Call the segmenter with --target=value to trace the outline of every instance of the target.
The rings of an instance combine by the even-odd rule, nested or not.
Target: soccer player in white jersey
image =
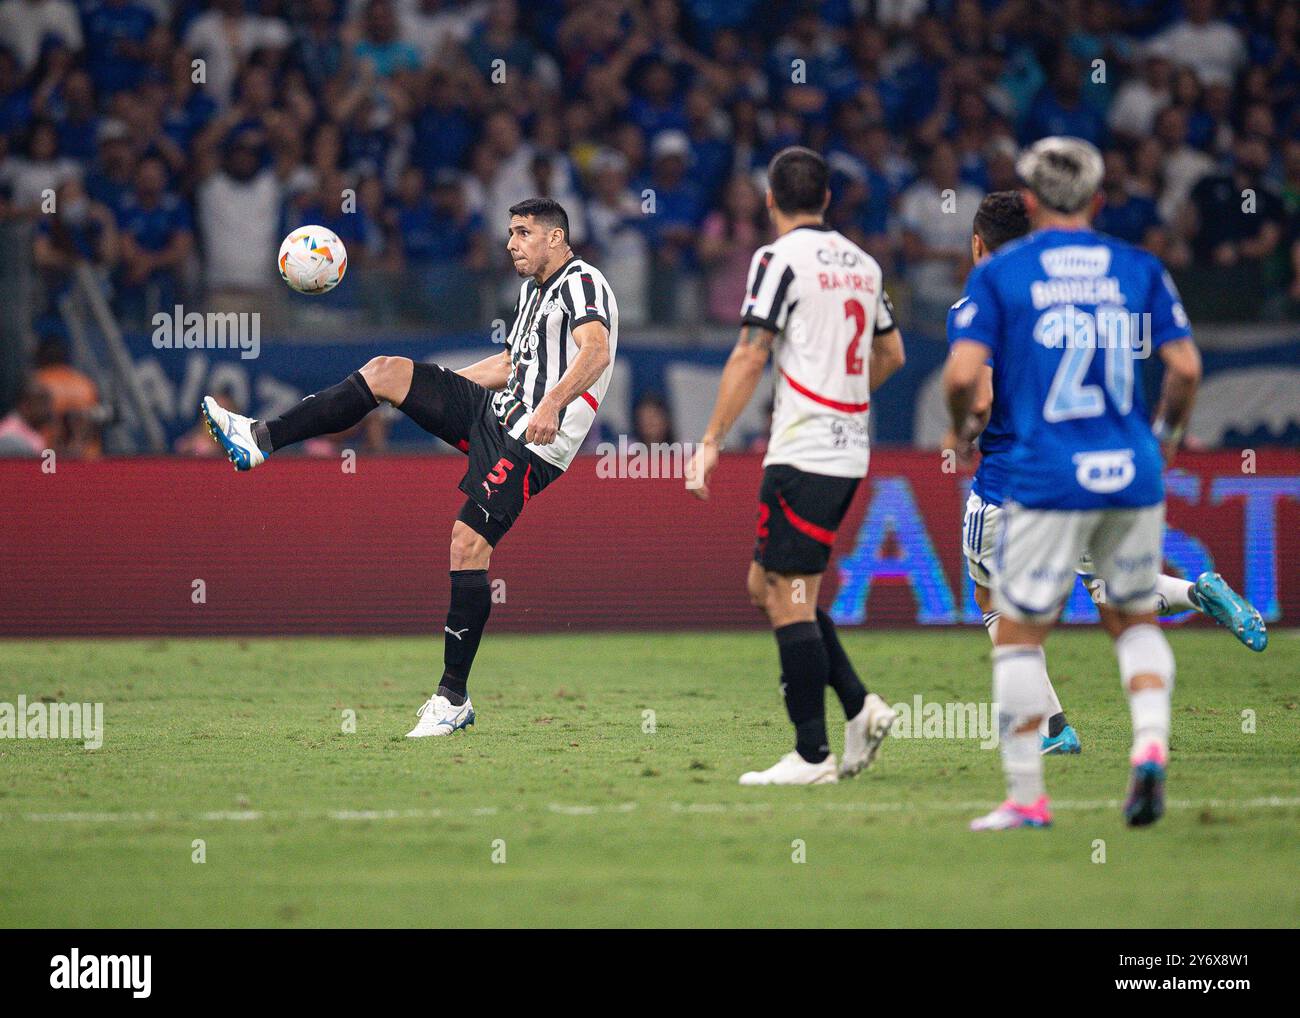
[[[1132,717],[1131,782],[1123,813],[1129,826],[1149,825],[1163,814],[1174,668],[1173,653],[1155,618],[1164,529],[1163,462],[1172,457],[1191,411],[1200,377],[1200,359],[1173,282],[1154,256],[1090,229],[1098,205],[1103,161],[1095,147],[1081,139],[1053,137],[1034,144],[1017,163],[1033,230],[973,270],[957,315],[944,380],[953,427],[960,441],[969,441],[971,413],[985,365],[993,360],[993,406],[1005,406],[1014,440],[1007,464],[1002,530],[993,577],[994,604],[1001,613],[995,640],[993,683],[1008,796],[1001,806],[971,824],[973,830],[1000,830],[1051,824],[1037,730],[1048,708],[1043,645],[1075,580],[1080,555],[1090,555],[1112,610],[1103,618],[1112,634]],[[1154,428],[1148,421],[1138,377],[1142,359],[1154,353],[1164,362],[1165,376]]]
[[[880,696],[866,690],[845,653],[829,614],[817,608],[820,583],[838,527],[868,466],[868,407],[870,394],[904,363],[903,346],[876,261],[822,221],[830,198],[826,162],[809,148],[789,147],[778,153],[769,164],[766,201],[778,238],[754,254],[742,309],[740,336],[724,370],[713,414],[687,473],[687,489],[706,500],[724,438],[759,386],[770,353],[775,359],[775,402],[760,494],[756,547],[747,582],[751,603],[764,612],[774,631],[781,663],[781,687],[795,734],[796,748],[767,770],[745,773],[739,780],[744,785],[831,783],[856,774],[871,763],[896,716]],[[824,699],[828,683],[839,697],[846,716],[844,752],[838,767],[827,738]]]
[[[975,598],[991,638],[995,641],[1000,615],[993,603],[992,576],[1001,528],[1003,492],[1007,477],[1007,461],[1014,442],[1006,409],[993,404],[993,371],[991,365],[982,368],[978,394],[965,430],[968,435],[977,435],[981,457],[965,508],[962,543]],[[1267,643],[1267,632],[1260,614],[1216,572],[1206,571],[1194,583],[1165,573],[1156,578],[1157,614],[1164,615],[1194,610],[1212,617],[1252,650],[1262,651]],[[1024,201],[1018,190],[987,194],[978,208],[972,226],[971,248],[973,264],[983,264],[1002,246],[1028,233],[1030,226]],[[1068,721],[1053,686],[1047,681],[1048,715],[1040,731],[1043,754],[1079,753],[1082,748],[1077,734]],[[1093,577],[1091,561],[1085,555],[1078,569],[1102,615],[1113,611],[1106,603],[1104,585]],[[956,320],[966,302],[965,297],[953,305],[948,314],[948,341],[957,337]],[[944,441],[944,447],[969,452],[970,448],[951,431]]]
[[[201,412],[214,436],[240,471],[261,465],[273,451],[318,435],[337,433],[355,425],[382,401],[395,406],[426,430],[468,454],[468,467],[459,487],[467,498],[453,526],[450,546],[451,596],[444,633],[444,669],[436,690],[418,711],[419,721],[408,737],[447,736],[476,720],[466,685],[492,603],[487,574],[492,550],[514,523],[530,498],[561,476],[579,450],[609,384],[618,338],[618,310],[612,291],[600,271],[571,252],[567,212],[551,198],[532,198],[511,206],[507,249],[523,282],[505,349],[458,371],[401,357],[377,357],[336,385],[308,397],[277,419],[262,421],[233,414],[206,396]]]

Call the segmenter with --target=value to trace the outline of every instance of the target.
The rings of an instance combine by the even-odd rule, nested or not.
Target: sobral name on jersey
[[[1036,310],[1064,304],[1125,304],[1125,298],[1117,278],[1109,276],[1090,277],[1056,278],[1032,282],[1031,287],[1031,300]]]

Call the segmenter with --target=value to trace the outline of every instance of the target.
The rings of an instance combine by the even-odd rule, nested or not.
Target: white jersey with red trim
[[[880,266],[870,255],[829,226],[811,225],[794,228],[753,255],[741,322],[777,333],[773,354],[775,388],[770,440],[764,466],[783,464],[813,473],[842,477],[864,477],[868,467],[869,358],[873,337],[896,328],[891,304],[884,290]]]

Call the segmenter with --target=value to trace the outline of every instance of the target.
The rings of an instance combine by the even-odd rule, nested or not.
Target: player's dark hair
[[[1018,191],[1009,190],[990,193],[983,198],[974,216],[973,230],[980,238],[987,250],[994,252],[1004,244],[1027,234],[1031,227],[1022,194]]]
[[[778,210],[788,215],[803,213],[820,213],[823,209],[829,178],[828,164],[819,154],[805,147],[792,146],[781,150],[771,160],[767,171],[768,183]]]
[[[534,197],[519,202],[509,207],[508,212],[513,216],[532,217],[539,223],[548,229],[561,228],[565,243],[569,243],[569,220],[566,210],[554,199],[543,197]]]

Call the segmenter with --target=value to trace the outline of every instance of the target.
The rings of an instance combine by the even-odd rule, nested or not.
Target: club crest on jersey
[[[1076,480],[1084,489],[1097,494],[1110,494],[1121,491],[1132,482],[1136,474],[1133,449],[1103,450],[1075,454],[1072,459],[1076,468]]]
[[[537,330],[535,328],[521,337],[517,349],[517,363],[527,366],[537,360],[536,353],[540,340]]]
[[[1043,251],[1040,255],[1040,261],[1045,272],[1051,277],[1092,277],[1105,275],[1110,266],[1112,252],[1109,247],[1102,245],[1068,245]]]

